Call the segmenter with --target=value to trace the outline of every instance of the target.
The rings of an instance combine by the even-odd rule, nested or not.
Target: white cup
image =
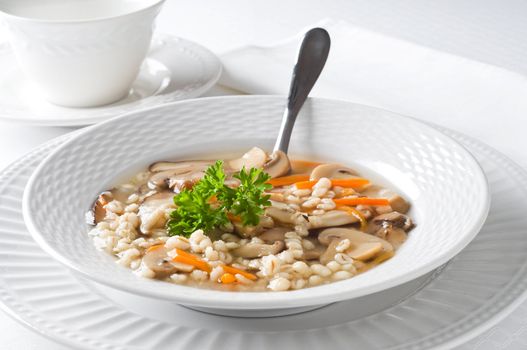
[[[164,0],[0,0],[0,12],[8,27],[9,39],[20,66],[24,73],[39,89],[45,99],[54,104],[73,107],[91,107],[112,103],[127,95],[132,84],[148,51],[152,36],[154,22]]]

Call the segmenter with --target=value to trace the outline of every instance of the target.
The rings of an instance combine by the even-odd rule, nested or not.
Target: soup
[[[283,152],[277,151],[270,155],[256,146],[239,158],[223,160],[205,160],[155,163],[129,181],[99,195],[88,215],[89,222],[96,226],[88,232],[93,238],[95,246],[115,256],[117,263],[129,268],[139,276],[195,287],[234,291],[281,291],[301,289],[351,278],[391,258],[405,241],[414,224],[407,215],[410,205],[403,197],[391,190],[372,183],[353,169],[341,164],[312,162],[308,160],[290,160]]]

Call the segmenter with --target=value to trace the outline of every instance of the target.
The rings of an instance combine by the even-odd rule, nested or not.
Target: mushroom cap
[[[358,260],[368,260],[382,253],[389,252],[393,252],[394,248],[389,242],[376,236],[365,233],[354,229],[346,228],[330,228],[320,232],[318,238],[321,244],[329,246],[319,259],[324,264],[334,259],[335,254],[337,253],[336,248],[341,240],[348,239],[352,245],[344,252],[351,257]]]
[[[402,229],[400,228],[394,227],[386,233],[386,240],[395,248],[393,249],[397,249],[406,241],[407,237],[407,236],[406,232]]]
[[[149,170],[154,173],[150,176],[148,183],[149,187],[153,189],[163,189],[168,187],[172,188],[179,183],[185,183],[186,180],[193,184],[202,178],[206,169],[214,162],[210,161],[184,161],[182,162],[176,162],[172,163],[166,162],[161,162],[153,163],[149,168]]]
[[[263,169],[266,173],[270,175],[271,178],[274,178],[286,175],[291,171],[291,165],[288,157],[282,150],[277,150],[272,153],[268,161],[264,164]]]
[[[308,250],[304,249],[303,252],[302,258],[305,260],[315,260],[320,258],[322,254],[326,251],[325,247],[319,244],[315,244],[315,248],[313,249]]]
[[[406,232],[410,230],[414,225],[411,219],[407,216],[398,212],[394,211],[389,213],[379,215],[372,219],[368,226],[368,232],[384,239],[385,239],[393,245],[396,250],[406,241],[407,237]]]
[[[356,177],[359,175],[355,170],[340,164],[332,163],[328,163],[319,165],[313,169],[310,176],[310,180],[317,180],[324,177],[326,178],[335,179],[351,178]]]
[[[344,211],[340,210],[332,210],[320,215],[310,215],[308,218],[309,224],[309,228],[311,229],[328,227],[345,225],[355,223],[359,221],[358,218]],[[367,219],[370,216],[369,212],[362,212]]]
[[[235,232],[242,237],[251,237],[255,236],[263,230],[260,226],[243,225],[242,222],[234,221],[231,223],[233,224],[234,232]]]
[[[396,211],[391,212],[379,215],[373,218],[371,222],[373,228],[379,229],[383,227],[390,226],[400,228],[406,231],[410,230],[414,225],[412,221],[408,216]]]
[[[265,215],[269,216],[275,221],[285,224],[291,225],[295,225],[299,223],[300,217],[302,216],[300,212],[298,212],[293,209],[289,207],[284,207],[276,205],[273,202],[273,205],[265,209]]]
[[[173,192],[167,191],[161,191],[163,192],[158,192],[149,196],[145,197],[141,205],[146,205],[150,206],[157,207],[164,205],[170,205],[170,206],[174,205],[173,200],[173,199],[175,195]]]
[[[280,226],[272,228],[271,228],[258,235],[258,237],[267,243],[272,243],[276,241],[283,241],[285,238],[285,233],[290,232],[291,228],[284,227]]]
[[[370,259],[376,256],[383,251],[383,247],[382,243],[378,242],[366,242],[357,245],[352,248],[347,250],[346,253],[351,257],[356,260],[365,261]]]
[[[196,184],[204,177],[205,173],[204,171],[196,171],[191,173],[172,176],[167,179],[168,187],[175,193],[179,193],[185,189],[190,189]]]
[[[145,253],[142,259],[142,262],[146,267],[155,272],[156,277],[166,277],[176,272],[178,269],[171,261],[167,254],[167,250],[164,246],[160,246],[150,250]]]
[[[255,168],[262,168],[267,160],[267,154],[261,149],[257,147],[253,147],[247,152],[239,158],[230,160],[227,162],[230,168],[235,171],[239,171],[245,167],[246,169]]]
[[[207,167],[215,163],[213,161],[194,160],[194,161],[167,162],[163,161],[154,163],[149,166],[149,171],[156,173],[165,171],[169,170],[174,171],[179,174],[193,172],[196,167]]]
[[[277,254],[282,251],[285,247],[285,243],[282,241],[277,241],[272,244],[252,243],[248,243],[230,251],[235,256],[246,258],[257,258],[268,255],[273,254]]]
[[[91,210],[87,213],[86,218],[86,222],[90,225],[95,225],[100,222],[103,221],[106,215],[106,210],[104,206],[110,202],[113,198],[113,194],[109,191],[104,191],[98,196],[93,205]]]

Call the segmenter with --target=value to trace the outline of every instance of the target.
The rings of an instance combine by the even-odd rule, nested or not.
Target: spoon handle
[[[287,106],[284,112],[282,122],[276,143],[273,150],[274,151],[280,150],[287,154],[291,135],[296,118],[301,108],[318,78],[324,66],[327,59],[330,47],[330,37],[326,30],[319,28],[313,28],[306,33],[302,42],[297,61],[293,73],[288,97]]]

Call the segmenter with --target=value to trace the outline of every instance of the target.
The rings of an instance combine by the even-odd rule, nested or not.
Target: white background
[[[260,1],[234,0],[227,1],[213,0],[168,0],[159,18],[157,31],[171,33],[200,43],[219,54],[242,45],[271,43],[297,33],[303,28],[328,17],[347,20],[351,23],[365,28],[475,60],[499,66],[527,76],[527,2],[519,0],[498,1],[494,0],[328,0],[264,0]],[[75,129],[67,128],[39,128],[0,123],[0,169],[44,141]],[[0,348],[6,350],[59,350],[66,349],[26,329],[0,312]],[[527,152],[522,152],[527,146],[525,138],[511,139],[506,135],[514,129],[527,130],[527,110],[526,117],[508,121],[506,115],[496,115],[495,133],[485,133],[489,139],[483,141],[507,153],[520,164],[527,166]],[[472,123],[474,130],[473,136],[480,135],[477,116],[470,116],[466,123]],[[227,93],[223,89],[215,87],[208,95]]]

